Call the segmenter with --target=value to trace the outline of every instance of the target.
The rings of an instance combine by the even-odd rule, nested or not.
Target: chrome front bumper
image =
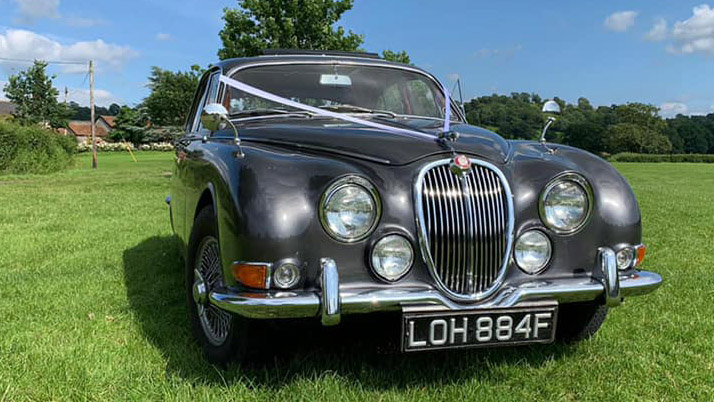
[[[511,307],[523,302],[537,300],[553,300],[559,303],[567,303],[599,300],[610,308],[619,305],[624,297],[647,294],[659,287],[662,281],[661,276],[653,272],[639,271],[627,276],[618,275],[614,252],[608,248],[600,248],[598,259],[598,267],[592,277],[563,278],[551,280],[531,280],[503,286],[491,299],[475,304],[466,304],[454,302],[432,287],[396,287],[392,289],[354,288],[340,288],[337,267],[333,259],[322,259],[321,291],[271,291],[266,293],[248,292],[212,291],[209,295],[210,302],[222,309],[249,318],[264,319],[321,317],[323,325],[334,325],[339,323],[341,314],[352,314],[401,310],[405,306],[429,306],[434,309],[455,310],[473,310]]]

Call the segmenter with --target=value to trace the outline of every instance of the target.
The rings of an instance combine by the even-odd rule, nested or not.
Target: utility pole
[[[89,60],[89,72],[90,94],[90,108],[91,130],[92,152],[92,168],[95,169],[97,168],[97,153],[95,133],[95,115],[94,92],[94,64],[93,60]]]

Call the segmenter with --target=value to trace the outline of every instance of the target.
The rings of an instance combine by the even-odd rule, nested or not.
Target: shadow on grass
[[[381,390],[465,382],[480,379],[497,382],[507,373],[503,366],[536,367],[573,352],[574,346],[555,345],[411,354],[401,354],[396,351],[400,332],[398,315],[374,315],[343,318],[343,324],[329,328],[320,327],[318,319],[306,322],[257,323],[261,342],[249,364],[231,366],[225,371],[218,370],[205,361],[189,330],[188,313],[183,280],[183,266],[176,238],[166,237],[150,237],[123,253],[125,279],[130,306],[135,312],[146,339],[160,350],[166,362],[167,374],[178,376],[192,382],[211,383],[218,385],[242,385],[251,388],[278,389],[300,379],[318,379],[324,377],[337,376],[359,384],[361,388]]]

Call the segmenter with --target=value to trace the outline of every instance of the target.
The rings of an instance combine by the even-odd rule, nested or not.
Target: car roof
[[[361,57],[356,53],[350,53],[346,52],[342,53],[327,52],[323,53],[313,52],[301,54],[284,53],[280,52],[253,57],[226,59],[214,64],[217,67],[225,74],[229,74],[236,69],[253,65],[258,65],[266,63],[281,62],[288,63],[304,63],[332,61],[336,63],[357,63],[362,64],[388,67],[407,68],[412,69],[433,77],[431,74],[419,68],[401,63],[392,62],[381,59],[372,54],[368,53]]]

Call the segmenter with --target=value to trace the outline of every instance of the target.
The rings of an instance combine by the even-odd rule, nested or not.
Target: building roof
[[[102,115],[100,115],[98,119],[99,120],[100,119],[104,120],[109,127],[113,129],[114,128],[116,116]]]
[[[69,130],[76,136],[91,137],[91,122],[87,121],[69,121],[68,126]],[[105,128],[100,125],[95,125],[95,137],[107,137],[108,133]]]
[[[16,112],[16,105],[11,102],[5,101],[0,101],[0,115],[10,115]]]

